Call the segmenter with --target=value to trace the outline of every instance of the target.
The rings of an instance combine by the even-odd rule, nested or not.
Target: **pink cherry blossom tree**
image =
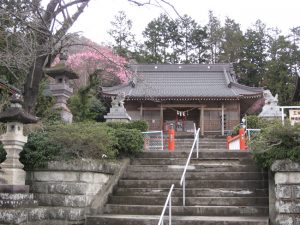
[[[90,75],[96,73],[101,80],[103,85],[114,85],[128,82],[131,76],[131,72],[126,69],[127,61],[124,57],[119,56],[113,52],[111,48],[104,46],[100,46],[94,43],[89,41],[89,43],[79,44],[75,44],[75,47],[71,48],[66,64],[79,75],[79,79],[74,81],[75,88],[79,88],[88,84],[89,78]],[[60,61],[57,57],[54,61],[53,66]]]

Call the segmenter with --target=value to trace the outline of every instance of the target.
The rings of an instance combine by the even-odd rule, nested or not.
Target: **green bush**
[[[39,132],[35,132],[28,135],[28,141],[25,145],[23,150],[20,154],[20,159],[21,163],[23,163],[26,169],[38,168],[42,168],[46,166],[48,161],[51,161],[60,159],[61,148],[62,148],[60,144],[52,141],[49,138],[49,132],[45,131],[37,131]]]
[[[121,128],[128,129],[136,129],[140,131],[140,132],[144,132],[148,130],[148,125],[146,121],[142,120],[138,120],[134,121],[130,121],[129,123],[121,122],[106,122],[106,125],[115,129],[123,129]]]
[[[251,141],[250,145],[253,152],[254,158],[256,162],[265,168],[269,168],[275,160],[288,159],[295,161],[300,161],[300,125],[292,126],[288,124],[284,126],[277,122],[270,124],[263,129],[262,129],[260,134],[255,136]]]
[[[65,159],[82,158],[88,158],[101,159],[104,155],[108,158],[115,158],[117,154],[116,146],[118,145],[118,141],[116,137],[114,137],[114,131],[110,128],[101,123],[84,122],[86,123],[81,123],[63,124],[51,126],[49,129],[49,139],[55,143],[59,143],[62,147],[61,154]]]
[[[140,131],[136,129],[128,129],[122,128],[114,129],[103,123],[82,122],[82,123],[65,124],[63,123],[58,124],[52,123],[29,134],[28,141],[25,145],[23,150],[20,155],[20,161],[25,165],[25,169],[42,168],[47,165],[47,162],[55,160],[67,160],[81,158],[87,158],[100,159],[104,158],[113,159],[120,155],[134,155],[141,151],[143,147],[143,138]],[[0,142],[0,162],[4,161],[6,154]],[[133,123],[132,127],[138,125],[143,123]]]
[[[0,144],[0,163],[2,163],[5,159],[6,157],[6,153],[4,149],[3,150],[3,146],[1,142]]]
[[[142,151],[144,140],[143,142],[143,137],[140,131],[135,129],[127,129],[122,128],[118,129],[115,129],[115,136],[117,137],[118,141],[118,146],[119,154],[128,156],[135,155]]]

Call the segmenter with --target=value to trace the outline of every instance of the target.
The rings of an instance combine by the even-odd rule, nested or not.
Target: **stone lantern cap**
[[[10,122],[19,122],[24,124],[35,123],[38,121],[38,118],[24,111],[22,107],[22,100],[21,95],[17,94],[14,94],[11,100],[11,106],[6,110],[0,113],[0,122],[5,122],[3,123]]]
[[[61,53],[60,56],[60,62],[54,66],[49,68],[44,68],[44,73],[51,77],[55,79],[55,77],[60,76],[65,76],[69,78],[67,79],[78,79],[79,77],[70,67],[66,65],[67,55],[63,53]]]

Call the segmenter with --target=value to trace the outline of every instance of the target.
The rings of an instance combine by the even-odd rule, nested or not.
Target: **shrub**
[[[85,158],[102,159],[105,154],[105,158],[109,158],[114,159],[117,155],[118,140],[114,135],[114,130],[106,126],[102,123],[74,123],[72,124],[62,124],[50,125],[43,130],[36,131],[28,135],[28,141],[25,145],[23,150],[20,155],[20,161],[25,165],[25,169],[40,168],[45,167],[48,161],[59,160],[67,160],[79,158]],[[0,144],[0,160],[5,160],[5,152]]]
[[[49,132],[45,131],[37,131],[39,132],[35,132],[28,135],[28,141],[25,145],[23,150],[20,155],[20,160],[24,165],[26,170],[27,169],[38,168],[42,168],[46,166],[48,161],[52,161],[55,160],[60,159],[61,148],[62,148],[60,144],[59,143],[53,142],[49,139]]]
[[[123,128],[128,129],[136,129],[140,131],[140,132],[144,132],[148,130],[148,125],[146,121],[142,120],[138,120],[134,121],[130,121],[129,123],[121,122],[106,122],[106,125],[115,129],[119,129]]]
[[[2,163],[6,158],[6,153],[3,147],[2,143],[0,143],[0,163]]]
[[[289,159],[295,161],[300,161],[300,125],[292,126],[288,124],[284,126],[278,123],[273,123],[263,129],[260,134],[255,136],[251,142],[250,146],[253,151],[255,161],[263,167],[268,169],[274,161],[282,159]]]
[[[101,159],[105,154],[107,158],[115,158],[117,154],[116,146],[118,145],[118,141],[114,136],[113,130],[102,123],[97,123],[88,122],[84,123],[63,124],[51,126],[49,130],[49,139],[55,143],[59,143],[62,147],[61,154],[65,159],[82,158],[88,158]]]
[[[118,146],[119,154],[124,155],[135,155],[142,151],[144,140],[143,142],[143,137],[140,131],[135,129],[126,129],[122,128],[120,129],[115,129],[115,134],[118,140]]]

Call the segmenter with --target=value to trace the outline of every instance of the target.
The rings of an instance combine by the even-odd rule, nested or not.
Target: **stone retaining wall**
[[[280,225],[300,225],[300,162],[296,163],[297,162],[292,162],[288,160],[279,160],[274,163],[271,168],[271,171],[274,172],[275,196],[275,209],[276,213],[274,223]]]
[[[33,193],[33,198],[35,203],[30,206],[16,207],[7,208],[4,203],[0,205],[0,215],[5,221],[0,220],[0,224],[20,224],[24,225],[47,224],[65,225],[72,224],[84,224],[85,215],[91,213],[91,208],[94,212],[103,205],[94,203],[95,200],[105,202],[105,200],[113,189],[113,186],[122,174],[122,172],[129,161],[125,160],[115,163],[103,161],[87,160],[81,160],[66,162],[52,162],[48,164],[47,168],[43,169],[39,169],[32,171],[27,171],[26,178],[26,184],[30,185],[30,193]]]

